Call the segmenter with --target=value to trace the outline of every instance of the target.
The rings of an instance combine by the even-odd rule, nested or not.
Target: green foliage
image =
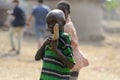
[[[120,0],[107,0],[106,4],[106,8],[109,10],[117,8],[119,5],[120,7]]]

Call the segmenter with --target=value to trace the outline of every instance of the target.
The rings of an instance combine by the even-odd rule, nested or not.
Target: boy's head
[[[19,1],[17,0],[13,0],[13,7],[15,7],[19,5]]]
[[[43,3],[45,1],[43,0],[38,0],[39,3]]]
[[[51,11],[47,14],[46,19],[46,21],[48,25],[48,28],[52,34],[53,32],[53,28],[57,22],[59,26],[59,31],[62,32],[60,31],[64,31],[65,20],[65,16],[63,12],[62,11],[58,9],[55,9]]]
[[[59,9],[63,11],[65,15],[65,18],[67,18],[70,13],[70,3],[69,2],[64,0],[65,1],[62,1],[58,2],[57,7],[57,9]]]

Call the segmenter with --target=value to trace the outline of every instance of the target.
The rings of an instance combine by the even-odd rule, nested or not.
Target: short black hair
[[[64,0],[61,1],[57,3],[59,4],[56,5],[61,5],[64,6],[68,11],[70,15],[70,3],[68,1]]]
[[[18,0],[14,0],[12,1],[19,4],[19,1]]]
[[[56,9],[52,10],[47,14],[46,19],[46,23],[48,19],[49,20],[51,17],[53,19],[54,17],[55,22],[59,24],[59,29],[60,31],[64,31],[65,20],[65,16],[64,12],[59,9]]]
[[[43,0],[38,0],[39,3],[43,3],[45,1]]]

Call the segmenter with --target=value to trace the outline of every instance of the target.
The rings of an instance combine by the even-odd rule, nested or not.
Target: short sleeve
[[[73,54],[73,50],[71,46],[71,37],[68,35],[63,36],[65,37],[61,37],[62,41],[63,41],[64,45],[62,48],[63,50],[62,51],[64,55],[65,55],[67,59],[73,63],[76,63],[74,61]]]
[[[49,6],[48,8],[47,6],[47,12],[51,11],[50,10]]]
[[[35,5],[32,9],[31,15],[35,15],[35,11],[36,7]]]

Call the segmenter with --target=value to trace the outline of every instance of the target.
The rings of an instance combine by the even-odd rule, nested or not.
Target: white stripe
[[[48,73],[49,74],[56,75],[62,77],[70,77],[70,75],[63,75],[53,72],[43,70],[42,72]]]
[[[45,58],[43,59],[45,60],[52,61],[57,63],[61,65],[64,65],[62,63],[53,59]]]

